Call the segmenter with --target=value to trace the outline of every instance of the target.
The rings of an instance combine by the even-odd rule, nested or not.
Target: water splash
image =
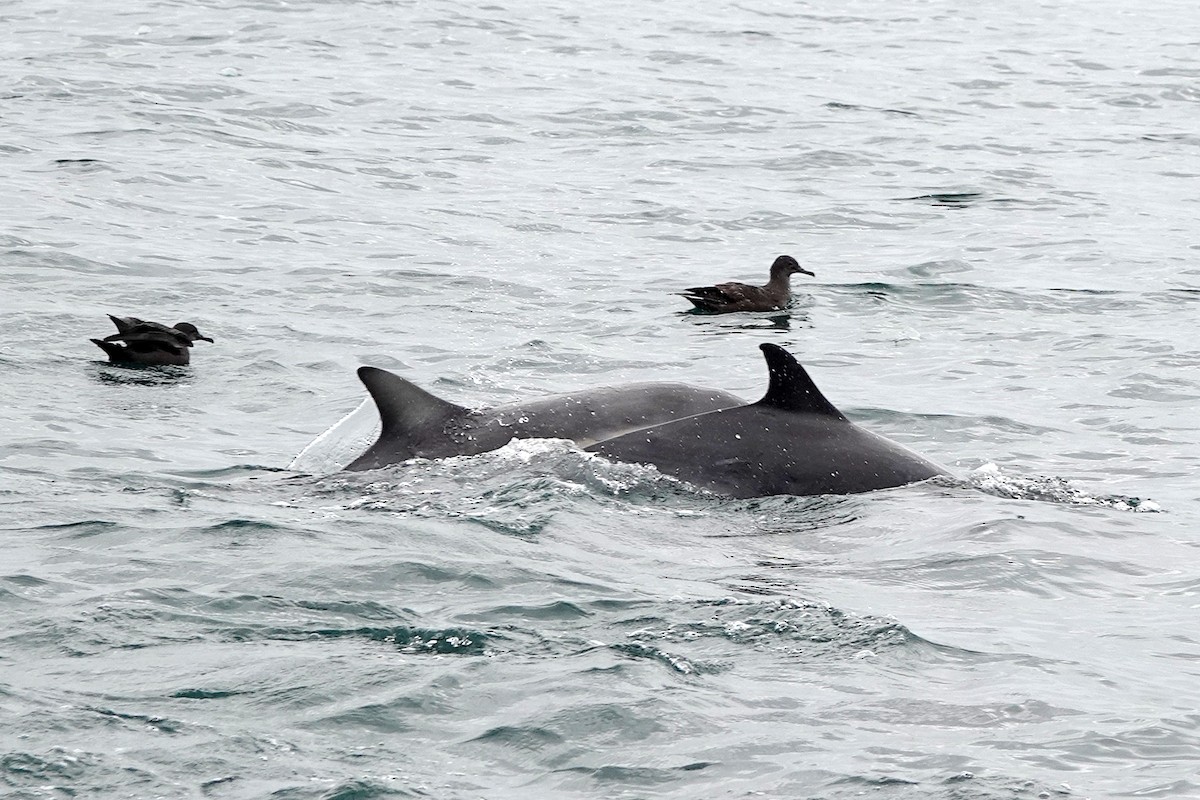
[[[1075,486],[1065,479],[1051,476],[1022,477],[1004,474],[995,463],[981,465],[967,477],[968,485],[986,493],[1011,499],[1034,500],[1073,505],[1090,505],[1112,508],[1117,510],[1142,513],[1158,513],[1164,510],[1154,501],[1136,497],[1117,495],[1096,495]]]
[[[367,449],[379,436],[381,424],[373,403],[366,398],[352,411],[309,443],[289,464],[288,470],[320,475],[330,474],[339,470]]]

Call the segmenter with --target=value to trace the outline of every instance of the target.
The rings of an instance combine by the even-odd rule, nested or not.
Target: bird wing
[[[691,288],[682,293],[685,297],[698,299],[712,302],[729,303],[738,302],[744,298],[747,285],[735,282],[729,282],[712,286]]]
[[[119,333],[123,333],[135,326],[143,324],[143,321],[135,317],[119,317],[109,314],[109,318],[113,322]]]
[[[123,331],[104,338],[107,342],[124,342],[132,346],[137,342],[149,346],[153,349],[168,349],[175,353],[179,347],[189,347],[193,346],[190,338],[182,332],[170,327],[155,322],[140,322]]]
[[[177,356],[185,352],[179,342],[166,338],[139,338],[125,340],[129,349],[134,352],[141,353],[167,352]],[[186,345],[191,346],[189,341]]]

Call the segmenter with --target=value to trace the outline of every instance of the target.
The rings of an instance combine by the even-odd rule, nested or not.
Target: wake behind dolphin
[[[610,460],[653,465],[662,472],[716,493],[737,497],[858,493],[903,485],[946,474],[945,470],[898,444],[853,424],[824,397],[800,364],[786,350],[771,344],[762,344],[770,375],[767,394],[751,405],[725,392],[672,383],[643,383],[593,389],[475,411],[450,403],[385,370],[364,366],[358,372],[376,404],[383,428],[378,440],[345,469],[370,470],[412,459],[472,455],[502,447],[514,438],[563,438]]]

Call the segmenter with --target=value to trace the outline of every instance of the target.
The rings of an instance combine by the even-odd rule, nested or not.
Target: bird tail
[[[693,304],[695,309],[708,311],[713,309],[716,305],[713,299],[684,292],[675,293],[686,299]]]
[[[93,338],[90,340],[103,350],[113,360],[123,360],[125,353],[125,348],[118,344]]]

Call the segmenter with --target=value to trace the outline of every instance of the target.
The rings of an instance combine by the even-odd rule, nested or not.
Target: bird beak
[[[202,340],[212,343],[215,341],[211,338],[206,336],[199,336],[198,335],[197,340]]]
[[[811,277],[815,277],[815,273],[806,269],[802,267],[798,267],[798,271]]]

